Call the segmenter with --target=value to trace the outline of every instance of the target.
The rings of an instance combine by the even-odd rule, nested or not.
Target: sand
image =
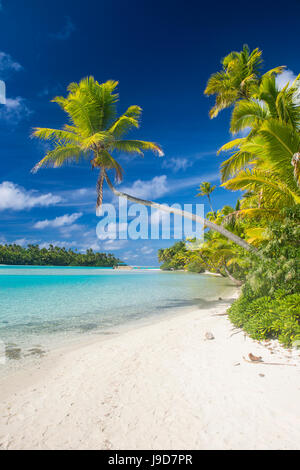
[[[168,317],[149,325],[143,325],[110,337],[64,351],[50,353],[35,369],[27,369],[1,382],[0,401],[0,449],[156,449],[300,449],[300,351],[286,351],[274,341],[267,346],[253,341],[240,332],[236,333],[226,316],[215,315],[225,312],[231,300],[224,301],[208,302],[203,310],[195,310]],[[243,361],[251,353],[261,356],[265,362],[292,364],[297,366],[254,364]],[[206,331],[213,333],[214,340],[205,340]]]

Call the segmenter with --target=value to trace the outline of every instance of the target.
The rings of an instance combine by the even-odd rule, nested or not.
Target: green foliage
[[[78,83],[71,83],[68,87],[68,97],[56,97],[52,101],[58,104],[66,114],[69,122],[61,129],[41,128],[34,128],[32,136],[50,142],[52,149],[48,151],[44,158],[34,166],[33,173],[44,167],[59,167],[74,162],[79,163],[80,159],[89,159],[92,167],[100,170],[97,186],[97,208],[101,206],[103,195],[103,186],[107,171],[114,171],[117,181],[121,181],[123,177],[123,169],[112,154],[118,152],[143,156],[145,151],[152,151],[159,156],[164,156],[160,146],[152,142],[136,140],[124,140],[125,135],[139,127],[142,110],[138,105],[130,106],[121,116],[117,117],[117,109],[118,95],[116,91],[119,82],[109,80],[101,85],[92,77],[86,77]]]
[[[187,271],[197,273],[203,273],[205,270],[205,268],[203,264],[204,263],[199,260],[192,260],[192,261],[188,263],[185,267],[187,270]]]
[[[164,263],[160,266],[162,270],[174,270],[183,269],[185,264],[185,255],[187,251],[185,245],[185,241],[180,241],[175,243],[172,247],[165,249],[160,249],[158,252],[158,260]]]
[[[210,117],[213,118],[217,116],[220,111],[231,106],[240,99],[249,97],[251,94],[251,88],[258,83],[260,69],[262,61],[262,52],[257,48],[250,52],[248,46],[244,45],[242,51],[238,52],[234,51],[227,55],[222,61],[222,69],[209,78],[205,92],[206,95],[216,95],[216,101],[214,106],[210,111]]]
[[[88,249],[85,254],[76,252],[70,249],[68,250],[56,246],[50,245],[48,249],[44,248],[40,249],[38,245],[30,245],[26,248],[25,248],[15,244],[11,245],[0,245],[0,264],[11,265],[18,265],[61,266],[84,266],[107,267],[113,267],[118,265],[121,262],[111,254],[101,253],[95,253],[92,249]]]
[[[283,223],[275,222],[268,225],[268,240],[260,251],[260,255],[251,260],[252,266],[249,272],[240,297],[229,309],[229,318],[236,326],[241,327],[254,339],[277,338],[284,346],[290,346],[293,342],[300,339],[300,268],[299,264],[300,254],[300,227],[299,223],[300,217],[300,208],[282,210]]]
[[[271,338],[277,338],[284,346],[288,346],[292,345],[293,341],[300,340],[300,294],[283,295],[282,289],[274,293],[274,299],[269,296],[260,297],[254,300],[244,294],[231,306],[228,312],[231,322],[238,327],[243,327],[246,332],[254,339],[259,340]]]
[[[260,256],[252,259],[252,267],[249,271],[245,288],[256,297],[269,295],[273,296],[276,290],[284,287],[286,293],[291,294],[299,291],[300,273],[300,223],[300,206],[295,208],[282,210],[280,215],[284,218],[282,222],[273,222],[267,227],[268,240],[260,250]]]

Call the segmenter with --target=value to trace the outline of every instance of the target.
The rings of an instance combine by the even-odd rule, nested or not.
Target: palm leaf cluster
[[[277,85],[276,76],[284,70],[282,66],[271,70],[264,74],[260,75],[261,57],[261,51],[255,49],[251,54],[248,48],[244,47],[243,51],[231,53],[223,61],[223,70],[210,78],[205,93],[217,95],[216,104],[210,113],[213,118],[224,107],[233,106],[230,124],[230,130],[233,135],[238,134],[235,138],[221,147],[220,152],[231,152],[230,157],[221,164],[221,175],[224,187],[234,191],[239,190],[244,191],[244,196],[241,202],[241,208],[238,213],[249,218],[276,218],[283,207],[291,207],[300,203],[300,103],[299,96],[300,74],[293,83],[288,83],[280,90]],[[227,99],[228,96],[232,96],[231,100]]]
[[[117,105],[119,97],[116,91],[119,82],[110,80],[101,84],[92,77],[83,78],[79,83],[71,83],[68,87],[68,97],[56,97],[52,101],[58,104],[68,116],[68,122],[62,129],[40,128],[35,128],[32,135],[42,140],[50,141],[52,147],[41,161],[35,165],[33,172],[37,171],[42,167],[60,167],[66,164],[77,162],[81,159],[89,159],[92,167],[100,169],[97,185],[97,208],[101,206],[103,195],[103,188],[106,172],[110,170],[114,172],[117,181],[121,181],[123,176],[123,170],[121,166],[113,155],[114,152],[143,156],[145,151],[151,151],[160,156],[164,155],[160,146],[152,142],[137,140],[128,140],[124,137],[131,131],[139,127],[142,110],[139,106],[134,105],[129,107],[122,115],[117,116]]]

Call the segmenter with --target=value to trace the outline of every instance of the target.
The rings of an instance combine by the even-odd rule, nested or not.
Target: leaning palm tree
[[[212,205],[210,196],[213,191],[215,190],[216,186],[212,186],[210,182],[204,182],[200,184],[199,190],[200,192],[195,196],[198,197],[203,196],[207,196],[211,210],[211,211],[214,215],[214,211]]]
[[[118,82],[110,81],[100,84],[92,77],[88,77],[77,83],[71,83],[68,88],[68,97],[58,97],[53,100],[68,114],[69,122],[61,129],[35,128],[32,136],[53,142],[53,149],[48,152],[42,160],[36,164],[32,171],[37,172],[40,168],[49,166],[57,167],[74,162],[79,162],[82,158],[90,159],[91,167],[99,170],[97,185],[97,199],[96,210],[100,209],[103,197],[103,185],[105,181],[114,194],[119,197],[123,197],[133,202],[185,217],[200,223],[218,232],[248,251],[255,250],[247,242],[223,227],[216,224],[199,216],[182,210],[135,197],[117,190],[111,180],[108,172],[114,172],[117,183],[122,180],[123,170],[117,160],[112,154],[116,152],[141,155],[142,157],[144,151],[149,150],[163,157],[163,153],[159,144],[138,140],[128,140],[124,139],[125,134],[131,130],[139,127],[139,121],[141,114],[141,108],[137,106],[130,106],[125,113],[117,118],[116,105],[119,97],[115,92]]]
[[[115,92],[118,82],[110,80],[100,85],[93,77],[88,77],[78,83],[71,83],[68,88],[69,93],[67,97],[56,97],[52,101],[57,103],[68,114],[69,122],[62,129],[34,128],[33,136],[45,140],[53,141],[54,147],[34,168],[33,173],[42,167],[49,166],[58,167],[71,162],[78,161],[82,158],[90,159],[91,167],[100,169],[97,184],[97,202],[96,206],[99,211],[103,198],[103,186],[106,171],[114,170],[117,182],[122,181],[123,169],[112,155],[114,151],[131,154],[143,155],[143,152],[149,150],[159,155],[164,156],[160,146],[152,142],[137,140],[127,140],[123,138],[131,129],[138,128],[142,110],[139,106],[130,106],[125,113],[117,118],[116,107],[119,95]]]

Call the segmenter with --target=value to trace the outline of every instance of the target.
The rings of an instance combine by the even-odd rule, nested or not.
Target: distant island
[[[86,250],[86,253],[81,253],[73,250],[51,245],[50,243],[49,248],[40,248],[39,245],[34,245],[30,244],[25,248],[16,244],[7,244],[3,245],[0,245],[0,264],[5,265],[24,265],[47,266],[79,266],[102,267],[115,267],[121,265],[125,265],[121,261],[112,254],[95,252],[91,249]]]

